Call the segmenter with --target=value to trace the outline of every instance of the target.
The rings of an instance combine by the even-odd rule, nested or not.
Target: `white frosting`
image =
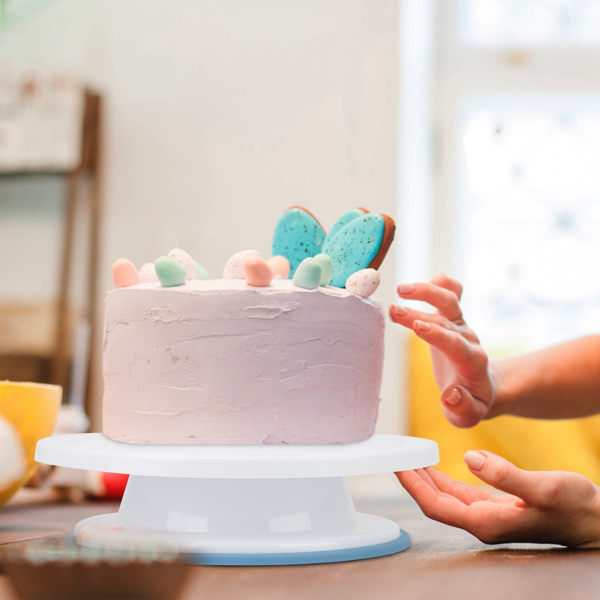
[[[383,360],[384,313],[379,303],[330,286],[308,291],[294,286],[290,280],[275,280],[265,288],[250,287],[242,279],[194,280],[177,287],[165,288],[151,282],[114,290],[107,295],[104,359],[104,433],[114,440],[136,443],[179,444],[343,443],[364,440],[373,434],[377,415]]]

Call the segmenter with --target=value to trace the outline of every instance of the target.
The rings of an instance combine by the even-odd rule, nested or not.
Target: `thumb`
[[[529,504],[536,505],[542,504],[548,492],[548,472],[528,471],[520,469],[507,460],[488,451],[468,451],[464,457],[464,461],[472,473],[486,483],[497,489],[519,497]]]
[[[464,428],[472,427],[479,423],[484,417],[489,409],[481,400],[474,397],[469,390],[462,386],[456,384],[452,384],[443,391],[441,398],[442,408],[446,417],[450,423],[457,427]]]

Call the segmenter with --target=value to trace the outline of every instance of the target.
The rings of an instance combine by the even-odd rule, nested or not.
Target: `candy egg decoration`
[[[267,262],[272,270],[274,279],[288,279],[290,272],[290,264],[288,260],[283,256],[277,255],[279,256],[274,256],[267,260]]]
[[[347,280],[353,273],[368,268],[378,269],[386,255],[393,240],[395,231],[395,223],[389,216],[376,213],[367,213],[361,217],[355,218],[343,227],[331,238],[327,240],[323,247],[323,253],[331,257],[333,273],[330,285],[343,288]]]
[[[189,280],[194,279],[196,275],[196,266],[195,262],[189,254],[185,251],[181,249],[177,248],[170,251],[167,256],[170,258],[172,258],[180,263],[185,267],[186,271],[186,279]]]
[[[205,280],[209,279],[209,276],[207,271],[196,261],[194,261],[195,267],[195,278],[198,279]]]
[[[260,257],[250,256],[244,261],[244,272],[246,281],[248,285],[256,287],[265,287],[269,286],[273,278],[273,273],[268,263]]]
[[[348,291],[354,294],[365,298],[371,296],[377,289],[380,283],[380,275],[378,271],[372,268],[368,268],[356,272],[349,276],[345,286]]]
[[[112,272],[114,285],[118,288],[128,287],[140,283],[140,277],[134,265],[129,260],[122,258],[120,258],[113,263]]]
[[[363,216],[369,212],[363,208],[356,208],[344,212],[341,216],[337,218],[333,225],[327,234],[326,239],[330,239],[341,229],[346,225],[355,219]]]
[[[272,242],[272,256],[283,255],[290,263],[290,276],[294,276],[296,270],[303,260],[320,253],[326,237],[325,231],[317,219],[306,209],[299,207],[292,207],[284,213],[278,222],[275,229]]]
[[[332,263],[331,258],[327,255],[322,253],[315,256],[314,260],[320,264],[321,270],[321,275],[320,286],[325,286],[329,284],[332,278]]]
[[[176,259],[164,256],[157,259],[154,264],[157,277],[163,287],[172,287],[182,285],[184,284],[188,274],[184,265]]]
[[[313,258],[306,258],[301,262],[293,276],[293,282],[295,286],[311,290],[317,289],[321,284],[322,270],[318,261]]]
[[[158,278],[156,274],[154,263],[145,263],[141,268],[139,274],[140,283],[151,283],[158,282]]]
[[[245,279],[244,268],[244,264],[247,258],[252,257],[260,257],[259,251],[249,249],[237,253],[231,256],[226,265],[223,272],[223,279]]]

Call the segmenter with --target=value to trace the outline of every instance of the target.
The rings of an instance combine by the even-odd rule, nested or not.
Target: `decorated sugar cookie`
[[[336,220],[328,233],[327,232],[326,240],[330,239],[342,228],[350,222],[355,219],[363,216],[370,211],[363,208],[355,208],[345,212],[339,217]]]
[[[259,256],[251,256],[246,258],[244,265],[245,278],[248,285],[258,287],[264,287],[269,286],[273,278],[273,273],[268,263]]]
[[[114,285],[118,288],[128,287],[140,283],[140,278],[134,265],[127,259],[122,258],[115,261],[112,268],[113,279]]]
[[[171,257],[161,257],[156,260],[154,265],[158,279],[163,287],[172,287],[184,284],[187,277],[187,271],[183,264]]]
[[[372,268],[368,268],[356,272],[349,276],[345,286],[347,290],[361,297],[368,297],[374,293],[380,284],[380,276],[378,271]]]
[[[327,240],[323,247],[323,253],[331,257],[333,268],[333,275],[330,285],[341,288],[345,286],[347,278],[356,272],[369,267],[375,269],[379,268],[393,240],[395,229],[394,221],[386,215],[375,213],[369,213],[354,219],[340,229],[334,236]]]
[[[281,255],[286,257],[290,265],[290,276],[294,276],[296,270],[302,261],[306,258],[312,257],[320,253],[326,236],[321,224],[309,211],[300,207],[292,207],[282,216],[276,226],[273,237],[272,248],[272,256]]]
[[[233,255],[228,261],[223,272],[223,279],[245,279],[244,268],[244,264],[246,259],[251,256],[259,257],[261,255],[255,250],[252,249],[239,252]]]
[[[321,281],[322,271],[319,262],[312,258],[307,258],[301,262],[296,271],[293,278],[293,283],[298,287],[311,290],[316,289],[321,285]]]

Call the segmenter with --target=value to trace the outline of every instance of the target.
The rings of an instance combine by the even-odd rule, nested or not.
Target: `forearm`
[[[600,335],[594,335],[563,343],[552,347],[520,356],[490,362],[490,373],[496,385],[496,398],[487,418],[505,414],[534,418],[557,419],[589,416],[600,412]]]

